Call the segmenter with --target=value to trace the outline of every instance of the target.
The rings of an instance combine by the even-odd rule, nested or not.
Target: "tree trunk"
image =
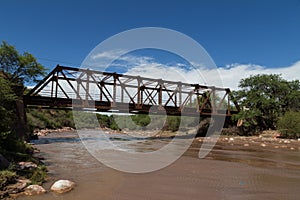
[[[16,113],[16,119],[14,123],[13,122],[14,126],[12,128],[15,132],[18,138],[28,139],[28,135],[27,122],[26,114],[24,106],[23,99],[24,86],[23,85],[19,85],[14,87],[15,94],[17,95],[16,106],[15,115]]]
[[[27,132],[26,113],[24,107],[23,100],[19,99],[16,102],[16,111],[17,119],[15,123],[15,128],[14,126],[17,136],[20,138],[28,139],[27,136]]]

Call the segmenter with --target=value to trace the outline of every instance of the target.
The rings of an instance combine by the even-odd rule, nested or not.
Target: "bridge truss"
[[[206,116],[216,115],[221,116],[230,116],[240,111],[238,104],[233,99],[231,92],[229,88],[221,88],[197,84],[193,84],[157,79],[115,73],[103,72],[87,69],[82,69],[57,65],[50,73],[27,94],[23,96],[25,106],[46,108],[65,109],[78,109],[105,112],[132,113],[143,114],[164,112],[169,115],[182,115],[197,116],[201,115]]]

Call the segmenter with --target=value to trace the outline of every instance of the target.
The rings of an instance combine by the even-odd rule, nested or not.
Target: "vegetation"
[[[70,127],[75,128],[73,118],[73,113],[67,110],[39,109],[27,109],[26,114],[27,112],[27,121],[29,129],[32,133],[35,129],[55,129],[65,127]]]
[[[12,137],[11,127],[14,117],[14,111],[13,113],[14,107],[14,103],[16,99],[16,97],[11,88],[10,83],[2,77],[0,75],[0,89],[1,87],[0,94],[0,117],[1,115],[0,122],[0,154],[2,149],[3,151],[4,146],[7,142],[5,141]]]
[[[0,69],[2,74],[4,78],[15,85],[23,85],[24,83],[33,82],[38,82],[38,78],[45,75],[45,69],[42,65],[38,63],[35,57],[31,54],[27,52],[22,53],[21,55],[15,48],[15,47],[10,45],[5,42],[1,42],[3,43],[0,46]]]
[[[36,167],[38,168],[30,168],[24,169],[20,171],[19,172],[16,168],[17,174],[17,175],[22,176],[30,180],[31,180],[31,184],[38,184],[38,185],[42,184],[47,176],[47,170],[46,166],[42,165],[40,165]]]
[[[35,58],[31,54],[26,52],[21,55],[14,47],[4,42],[0,45],[0,117],[0,153],[10,164],[9,168],[0,171],[0,190],[8,184],[14,181],[17,176],[25,176],[33,181],[40,182],[45,178],[45,168],[41,166],[29,172],[25,172],[17,169],[17,163],[21,161],[30,161],[40,165],[40,162],[32,156],[33,148],[25,142],[23,137],[18,137],[21,135],[17,135],[17,128],[20,124],[20,120],[17,113],[18,113],[17,104],[22,103],[22,97],[24,90],[24,84],[37,81],[39,77],[45,74],[45,68],[37,62]],[[23,130],[26,128],[22,126]]]
[[[80,129],[81,128],[95,128],[99,127],[106,128],[119,131],[124,130],[155,130],[155,129],[171,131],[176,131],[179,129],[179,125],[185,126],[186,128],[191,127],[195,127],[199,123],[199,119],[192,117],[166,116],[141,114],[137,115],[107,115],[97,114],[85,112],[78,112],[67,110],[39,109],[27,109],[27,117],[28,125],[32,132],[36,129],[56,129],[64,127],[68,127]]]
[[[284,116],[280,117],[277,123],[278,130],[281,132],[282,137],[291,138],[300,138],[300,112],[290,111],[288,112],[286,112]]]
[[[0,188],[2,188],[6,186],[11,183],[14,183],[17,176],[16,173],[8,170],[2,170],[4,171],[0,171]]]
[[[113,115],[107,118],[106,122],[107,126],[104,126],[115,130],[121,130],[125,129],[132,130],[153,130],[158,129],[160,130],[171,131],[173,132],[179,130],[179,126],[188,128],[189,127],[194,127],[195,124],[197,124],[197,118],[191,117],[170,116],[152,115],[142,114],[138,114],[140,115],[131,115],[130,117],[121,115]],[[98,119],[102,119],[106,117],[102,115],[98,115]],[[100,122],[99,120],[100,124],[101,126],[101,120]]]
[[[299,102],[300,98],[300,81],[286,81],[279,75],[272,74],[268,75],[262,74],[264,75],[257,75],[241,80],[239,86],[242,89],[234,93],[235,96],[240,105],[240,106],[244,108],[239,114],[235,116],[235,119],[243,120],[243,124],[241,128],[245,134],[251,134],[256,133],[259,131],[271,129],[276,129],[276,125],[279,118],[284,115],[288,111],[300,111],[300,106]]]

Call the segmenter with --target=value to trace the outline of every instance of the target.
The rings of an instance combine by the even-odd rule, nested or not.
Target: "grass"
[[[16,172],[15,172],[8,170],[3,170],[1,171],[0,172],[0,190],[6,186],[11,183],[14,183],[16,180],[17,176]]]
[[[39,185],[43,183],[47,176],[47,168],[41,163],[39,159],[38,159],[33,156],[34,148],[33,146],[21,140],[14,139],[8,138],[5,142],[1,144],[0,153],[11,163],[8,169],[1,171],[0,176],[0,190],[8,184],[13,183],[17,177],[23,177],[31,180],[32,184],[39,184]],[[37,164],[38,168],[33,168],[20,170],[17,163],[22,161],[27,162],[32,162]]]
[[[38,166],[39,167],[30,169],[26,169],[19,171],[17,171],[17,175],[24,177],[32,181],[30,182],[33,184],[41,185],[44,182],[47,177],[47,170],[46,166],[42,165],[38,165]]]

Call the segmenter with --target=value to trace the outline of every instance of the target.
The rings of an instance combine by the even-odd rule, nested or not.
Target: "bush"
[[[282,137],[293,138],[299,138],[300,136],[300,112],[295,112],[289,111],[291,112],[287,112],[284,116],[280,118],[277,124],[277,127],[280,132],[281,132],[282,136]]]
[[[34,129],[44,129],[46,128],[53,129],[65,127],[70,127],[74,128],[75,126],[74,124],[72,111],[64,110],[56,110],[48,109],[50,110],[38,109],[27,109],[27,118],[29,129],[32,133]]]
[[[19,171],[20,175],[24,176],[29,179],[30,179],[32,184],[34,184],[41,185],[45,180],[47,176],[47,170],[46,166],[40,165],[36,168],[27,170],[20,172]]]
[[[14,183],[16,178],[17,178],[17,177],[16,173],[8,170],[2,170],[4,171],[0,171],[0,189],[11,183]]]
[[[131,118],[135,124],[141,127],[146,127],[151,121],[150,116],[146,114],[141,114],[139,115],[132,115]]]
[[[31,145],[23,143],[25,142],[15,137],[11,137],[7,139],[6,139],[0,150],[0,152],[8,161],[13,163],[17,162],[26,161],[36,161],[36,159],[31,155],[33,151],[33,147]]]

